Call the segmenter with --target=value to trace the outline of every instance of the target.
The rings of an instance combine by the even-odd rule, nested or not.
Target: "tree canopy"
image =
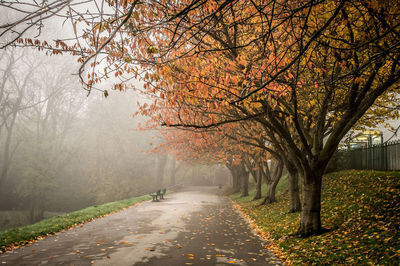
[[[259,1],[210,1],[206,0],[162,1],[121,0],[117,1],[89,1],[81,3],[58,1],[51,4],[32,6],[26,11],[26,3],[1,4],[23,14],[23,18],[1,26],[1,36],[8,36],[2,46],[33,46],[53,54],[68,52],[78,56],[81,63],[79,74],[85,89],[90,93],[98,83],[112,75],[119,80],[113,87],[122,91],[129,86],[129,79],[141,78],[145,83],[141,92],[152,100],[140,106],[140,114],[151,116],[150,127],[162,125],[186,130],[181,133],[170,131],[166,133],[166,141],[175,149],[190,147],[190,154],[207,154],[198,151],[206,151],[219,159],[245,152],[252,154],[255,147],[268,152],[300,176],[302,183],[302,201],[299,234],[305,236],[319,233],[323,230],[320,216],[322,174],[345,134],[354,126],[372,125],[389,117],[398,117],[398,88],[400,76],[399,53],[400,44],[399,1],[340,0],[300,1],[281,0]],[[32,29],[41,30],[43,22],[52,15],[71,22],[73,38],[52,42],[24,36]],[[85,12],[81,9],[91,5],[92,9]],[[199,159],[209,159],[199,155]]]

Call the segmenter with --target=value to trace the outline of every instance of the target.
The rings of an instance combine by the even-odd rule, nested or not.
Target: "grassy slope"
[[[295,264],[365,264],[370,263],[384,265],[400,265],[400,172],[355,171],[355,170],[327,174],[323,180],[322,211],[322,219],[323,227],[332,229],[329,233],[302,239],[287,236],[296,232],[300,219],[299,214],[286,214],[289,204],[287,194],[283,193],[286,188],[282,184],[278,189],[278,202],[267,206],[257,207],[258,201],[251,201],[253,190],[248,197],[242,198],[237,194],[231,195],[232,199],[239,203],[246,212],[258,225],[261,229],[270,234],[279,245],[289,261]]]
[[[140,202],[151,199],[149,195],[142,196],[119,201],[107,203],[103,205],[90,207],[64,215],[56,216],[46,219],[34,224],[14,229],[7,230],[0,233],[0,253],[8,247],[23,245],[27,244],[40,237],[55,233],[67,228],[73,227],[77,225],[111,213],[115,212],[133,205]]]

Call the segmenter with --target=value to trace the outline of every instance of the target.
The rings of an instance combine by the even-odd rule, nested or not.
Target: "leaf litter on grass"
[[[287,214],[289,203],[288,196],[282,190],[278,191],[278,203],[257,207],[258,201],[251,201],[252,193],[247,199],[239,198],[237,194],[230,197],[239,204],[241,209],[258,228],[264,232],[273,243],[285,256],[289,264],[369,264],[396,265],[400,264],[400,225],[400,172],[361,171],[351,170],[325,175],[323,179],[322,202],[322,209],[321,214],[323,226],[332,230],[321,235],[304,238],[286,237],[289,235],[295,233],[299,224],[299,213]]]

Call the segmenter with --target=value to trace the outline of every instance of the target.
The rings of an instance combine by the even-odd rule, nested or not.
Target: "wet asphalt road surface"
[[[233,208],[231,203],[226,197],[220,196],[218,188],[212,187],[187,187],[179,192],[167,195],[164,200],[157,202],[149,201],[122,211],[93,221],[35,242],[28,247],[23,247],[10,252],[0,254],[0,265],[133,265],[137,266],[212,265],[281,265],[280,261],[264,248],[266,244],[253,233],[248,225]]]

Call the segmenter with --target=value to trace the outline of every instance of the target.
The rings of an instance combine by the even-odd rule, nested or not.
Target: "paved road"
[[[112,215],[98,219],[80,226],[43,239],[31,245],[0,255],[0,261],[2,265],[134,265],[138,266],[212,265],[276,265],[282,264],[264,248],[265,243],[252,233],[247,224],[232,207],[228,199],[218,195],[218,189],[213,187],[189,187],[184,190],[166,196],[166,199],[159,202],[145,202]]]

